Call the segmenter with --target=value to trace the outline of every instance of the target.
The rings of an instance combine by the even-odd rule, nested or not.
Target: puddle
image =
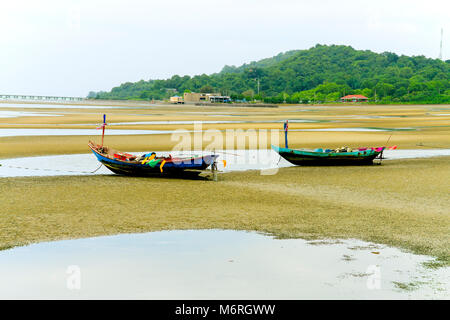
[[[11,129],[0,129],[0,137],[27,136],[75,136],[79,135],[86,136],[97,136],[101,135],[101,130],[93,129],[30,129],[15,128]],[[112,136],[115,135],[138,135],[161,134],[170,134],[176,132],[173,130],[108,130],[107,134]]]
[[[416,131],[421,129],[408,127],[400,128],[370,128],[370,127],[367,129],[375,129],[385,131]]]
[[[385,150],[383,154],[387,158],[386,160],[404,159],[415,158],[429,157],[442,156],[450,156],[450,149],[426,149],[422,150],[414,149],[407,150],[409,149],[402,150],[401,148],[396,150]]]
[[[344,119],[348,118],[353,119],[377,119],[396,118],[404,118],[409,117],[411,116],[403,115],[340,115],[336,117],[339,118]]]
[[[253,232],[214,230],[184,230],[120,235],[42,243],[0,251],[0,299],[7,299],[444,299],[450,296],[450,268],[426,269],[420,263],[434,259],[427,256],[421,256],[403,252],[398,249],[382,246],[377,254],[373,254],[370,249],[350,250],[352,246],[366,247],[372,244],[357,240],[343,240],[330,244],[315,246],[302,239],[286,239],[280,240]],[[400,284],[414,284],[413,290],[402,289]]]
[[[80,105],[58,104],[33,104],[35,103],[27,104],[12,104],[0,103],[0,108],[28,108],[32,109],[35,108],[42,109],[40,108],[51,109],[108,109],[123,108],[125,107],[117,106],[113,106],[85,105]],[[128,108],[130,107],[126,107],[124,108]]]
[[[57,156],[44,156],[17,158],[0,160],[0,177],[16,177],[39,176],[81,175],[86,175],[98,168],[100,164],[92,153],[90,154],[56,155]],[[102,166],[95,174],[112,174],[106,167]]]
[[[128,122],[124,122],[108,123],[108,125],[129,125],[150,124],[148,125],[157,124],[194,124],[198,123],[207,124],[216,124],[239,123],[243,124],[248,123],[284,123],[286,120],[278,120],[266,121],[262,120],[258,121],[258,120],[253,121],[237,120],[219,120],[215,121],[211,120],[202,120],[200,121],[148,121]],[[324,122],[317,120],[297,119],[293,119],[288,122],[297,123],[309,123]]]
[[[0,118],[10,118],[25,117],[23,116],[30,117],[42,117],[57,116],[61,116],[63,115],[55,114],[35,113],[30,112],[14,111],[6,111],[0,110]]]
[[[75,136],[79,135],[94,136],[98,136],[101,131],[94,128],[90,129],[41,128],[40,128],[0,128],[0,137],[27,136]],[[163,134],[171,134],[179,131],[179,129],[169,130],[142,130],[136,129],[130,130],[114,129],[106,131],[108,135],[140,135]],[[144,121],[142,122],[133,122],[109,123],[108,126],[121,125],[150,124],[190,124],[201,123],[197,121]],[[280,121],[256,121],[252,122],[248,121],[204,121],[203,123],[213,123],[217,124],[222,123],[269,123],[282,122]],[[349,128],[350,130],[320,129],[292,129],[289,131],[364,131],[363,129],[357,128]],[[93,124],[68,124],[75,126],[93,126]],[[293,120],[290,122],[314,122],[316,121],[302,120]],[[381,130],[368,129],[365,131],[379,131]],[[186,132],[193,132],[195,131],[182,129]],[[225,132],[225,130],[218,130],[221,132]],[[59,124],[51,124],[55,126]],[[352,130],[350,129],[360,129],[358,130]],[[281,131],[283,130],[275,129]]]
[[[206,116],[211,117],[247,117],[250,115],[238,114],[220,114],[214,113],[216,114],[205,114]]]
[[[81,135],[94,136],[99,135],[100,130],[94,129],[74,129],[52,128],[0,128],[0,137],[27,136],[70,136]],[[185,124],[211,124],[242,123],[277,123],[283,121],[142,121],[140,122],[128,122],[108,123],[108,127],[128,125],[156,125]],[[289,131],[296,132],[374,132],[397,131],[409,131],[420,130],[413,128],[353,128],[331,128],[309,129],[289,129]],[[116,129],[106,131],[108,135],[137,135],[160,134],[171,134],[177,132],[177,130],[146,130],[134,129],[130,130]],[[45,125],[46,126],[93,126],[96,124],[82,123],[80,124],[32,124],[31,126]],[[320,122],[312,120],[290,120],[291,123]],[[8,124],[6,125],[23,126],[22,124]],[[279,129],[271,129],[282,132],[285,130]],[[191,129],[186,132],[194,132]],[[225,130],[217,130],[221,132],[225,132]]]
[[[90,173],[99,167],[99,163],[92,153],[85,154],[59,155],[28,157],[5,159],[0,159],[0,177],[46,176],[65,175],[110,174],[113,174],[103,166],[94,173]],[[270,149],[262,149],[260,150],[218,150],[215,152],[219,155],[218,162],[218,168],[219,172],[224,172],[252,170],[262,170],[260,174],[275,174],[274,169],[284,167],[294,166],[282,158],[274,151]],[[384,150],[385,161],[401,159],[443,156],[450,156],[450,149],[398,150]],[[202,151],[183,152],[181,151],[157,151],[157,155],[188,156],[198,156],[204,154],[209,154],[212,152]],[[139,155],[150,152],[150,151],[125,151],[129,153]],[[222,160],[226,161],[225,165]]]
[[[309,129],[289,129],[289,131],[319,131],[340,132],[371,132],[390,131],[413,131],[418,129],[412,128],[381,128],[369,127],[365,128],[353,127],[348,127],[346,128],[331,128]]]

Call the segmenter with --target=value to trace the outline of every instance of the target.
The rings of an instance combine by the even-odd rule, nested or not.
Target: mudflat
[[[124,177],[115,175],[0,178],[0,248],[4,249],[35,242],[96,236],[100,235],[178,229],[218,229],[251,230],[270,233],[283,238],[355,238],[394,246],[437,257],[436,266],[450,266],[450,158],[446,157],[384,161],[382,165],[355,167],[292,167],[279,169],[275,175],[261,175],[258,170],[220,174],[219,181]],[[274,109],[264,108],[173,106],[135,106],[131,104],[125,109],[38,109],[25,109],[29,111],[59,114],[59,116],[0,118],[0,128],[95,128],[101,120],[102,114],[107,113],[107,123],[150,121],[238,120],[242,123],[204,123],[202,129],[282,129],[282,120],[309,120],[305,122],[290,122],[289,143],[292,148],[378,145],[397,145],[399,149],[450,148],[450,106],[378,106],[356,105],[322,106],[285,106]],[[93,137],[81,136],[34,136],[0,137],[0,158],[55,154],[88,153],[87,142],[89,138],[100,139],[98,135]],[[168,134],[122,136],[114,135],[115,128],[160,130],[179,129],[194,130],[194,124],[127,124],[108,127],[104,143],[119,150],[130,151],[170,150],[176,143]],[[381,131],[341,131],[337,132],[317,131],[294,131],[306,129],[333,129],[338,128],[379,128]],[[0,105],[0,110],[26,110]],[[269,142],[260,142],[259,147],[267,147]],[[281,144],[284,133],[280,131],[278,137]]]
[[[102,115],[107,114],[107,126],[105,144],[115,148],[138,151],[161,150],[171,150],[178,142],[172,138],[172,134],[133,135],[133,137],[114,135],[115,129],[164,130],[177,130],[182,129],[191,131],[197,128],[194,124],[175,122],[204,121],[215,121],[219,123],[202,123],[201,130],[215,130],[224,131],[228,129],[255,130],[282,130],[283,126],[282,121],[289,119],[289,145],[293,148],[303,148],[352,146],[382,146],[389,140],[389,144],[405,149],[424,148],[450,148],[450,106],[422,105],[392,105],[387,106],[371,105],[303,106],[281,106],[277,108],[251,108],[220,106],[206,107],[196,106],[133,104],[132,102],[117,104],[109,102],[115,109],[77,109],[65,109],[63,105],[52,105],[52,108],[34,108],[32,103],[23,108],[18,105],[0,103],[0,111],[29,112],[41,112],[47,116],[21,116],[0,118],[0,129],[26,128],[43,129],[94,129],[102,120]],[[19,156],[84,153],[90,152],[86,145],[89,138],[100,140],[100,129],[97,134],[90,137],[77,135],[69,136],[24,136],[0,137],[0,158],[9,158]],[[259,141],[259,147],[265,148],[275,141]],[[280,132],[276,142],[282,143],[284,133]],[[378,131],[353,131],[360,128],[380,130]],[[227,142],[224,138],[222,149],[227,149]],[[345,130],[343,131],[313,131],[315,130]],[[203,148],[209,145],[203,138]],[[103,101],[100,106],[105,106]]]

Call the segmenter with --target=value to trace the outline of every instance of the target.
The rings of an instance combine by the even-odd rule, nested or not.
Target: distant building
[[[202,93],[189,92],[185,92],[184,95],[184,101],[187,102],[191,102],[195,103],[200,102],[206,102],[207,100],[206,94]]]
[[[230,102],[232,99],[228,96],[223,96],[219,93],[203,93],[188,92],[184,93],[184,101],[187,102],[197,103],[200,102],[219,103],[223,103]]]
[[[348,95],[341,98],[342,103],[343,102],[367,102],[368,100],[368,98],[362,95]]]
[[[176,96],[172,96],[171,98],[170,96],[170,102],[174,104],[184,104],[184,100],[183,97]]]
[[[228,96],[215,95],[213,96],[209,96],[209,102],[214,103],[227,103],[231,101],[231,98]]]

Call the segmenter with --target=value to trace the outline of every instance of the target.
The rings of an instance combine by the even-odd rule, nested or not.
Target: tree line
[[[98,99],[111,99],[160,100],[167,99],[175,94],[181,95],[185,92],[216,92],[229,96],[235,101],[263,101],[269,103],[321,103],[338,101],[340,97],[350,94],[360,94],[368,97],[370,101],[382,103],[450,103],[450,60],[445,61],[418,56],[400,56],[392,52],[377,53],[367,50],[356,50],[350,46],[336,45],[317,45],[307,50],[294,50],[279,54],[274,57],[252,62],[241,66],[225,66],[220,72],[209,75],[184,76],[174,75],[170,79],[126,82],[108,92],[91,92],[87,97]]]

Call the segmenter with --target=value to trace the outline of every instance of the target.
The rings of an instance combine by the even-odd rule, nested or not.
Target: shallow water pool
[[[27,136],[91,136],[97,136],[101,135],[101,130],[93,129],[40,129],[23,128],[1,129],[0,127],[0,137]],[[174,130],[126,130],[118,129],[116,130],[108,130],[108,135],[138,135],[161,134],[169,134],[174,132]]]
[[[59,116],[63,116],[59,114],[40,113],[32,112],[12,111],[6,111],[0,110],[0,118],[8,118],[27,117],[42,117]]]
[[[410,254],[397,249],[357,240],[321,241],[308,241],[300,239],[279,240],[253,232],[214,230],[184,230],[122,235],[42,243],[12,249],[0,252],[0,298],[5,299],[409,299],[444,299],[449,297],[450,269],[429,270],[423,267],[421,262],[432,261],[430,257]]]
[[[0,177],[41,176],[70,175],[103,174],[111,174],[113,173],[103,166],[94,173],[91,172],[96,170],[100,164],[92,153],[84,154],[62,155],[27,157],[7,159],[0,160]],[[249,170],[261,170],[261,174],[271,175],[276,173],[277,168],[294,166],[279,156],[278,153],[270,149],[261,149],[259,150],[218,150],[215,152],[219,155],[218,162],[218,171],[225,172]],[[406,150],[399,149],[395,150],[384,150],[384,157],[388,160],[442,156],[450,156],[450,149],[416,149]],[[157,155],[188,156],[198,156],[204,154],[211,154],[212,152],[202,151],[183,152],[181,151],[157,151]],[[150,152],[150,150],[146,152],[130,152],[128,153],[139,155]]]

